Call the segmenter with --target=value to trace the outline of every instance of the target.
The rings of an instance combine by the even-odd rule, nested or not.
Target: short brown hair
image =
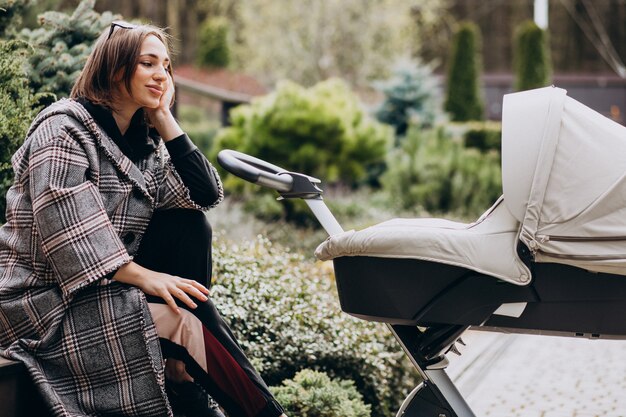
[[[128,92],[131,96],[131,80],[139,61],[139,55],[143,41],[150,35],[156,36],[164,45],[169,56],[169,36],[160,28],[148,24],[136,25],[125,22],[114,22],[98,38],[90,54],[84,67],[74,85],[70,94],[71,98],[83,97],[96,104],[112,108],[114,88],[120,80],[115,78],[117,74],[122,73],[122,80]],[[171,63],[167,70],[173,80]]]

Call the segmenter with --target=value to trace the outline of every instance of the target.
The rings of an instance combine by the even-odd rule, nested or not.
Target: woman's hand
[[[144,107],[144,109],[151,123],[156,129],[164,141],[168,141],[177,137],[184,133],[173,116],[170,109],[170,105],[174,96],[175,90],[172,78],[170,74],[166,73],[167,79],[163,93],[161,96],[158,107],[152,108]]]
[[[190,296],[192,296],[203,302],[208,300],[209,290],[204,286],[196,281],[150,270],[139,265],[133,262],[121,266],[113,277],[114,280],[139,287],[146,294],[163,298],[170,308],[180,314],[180,310],[176,303],[174,298],[177,298],[189,307],[195,309],[197,305]]]

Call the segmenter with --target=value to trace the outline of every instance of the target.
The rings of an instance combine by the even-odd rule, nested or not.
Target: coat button
[[[135,239],[135,234],[131,232],[129,232],[125,234],[122,239],[125,244],[131,244]]]

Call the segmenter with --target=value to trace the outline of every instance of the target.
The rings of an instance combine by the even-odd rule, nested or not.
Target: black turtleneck
[[[174,167],[189,190],[191,199],[200,206],[209,206],[218,200],[218,188],[216,179],[206,158],[193,143],[185,133],[165,143],[167,149]],[[122,135],[110,110],[100,105],[95,104],[82,97],[76,100],[84,107],[127,157],[134,162],[140,161],[156,150],[158,143],[161,139],[155,129],[149,128],[146,123],[143,109],[138,110],[133,116],[126,132]]]

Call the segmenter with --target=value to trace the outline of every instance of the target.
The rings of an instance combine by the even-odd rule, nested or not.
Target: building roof
[[[230,102],[249,102],[252,97],[266,94],[268,91],[259,81],[249,75],[224,69],[209,69],[199,68],[189,65],[174,67],[175,80],[178,88],[194,90],[214,97],[220,100]]]

